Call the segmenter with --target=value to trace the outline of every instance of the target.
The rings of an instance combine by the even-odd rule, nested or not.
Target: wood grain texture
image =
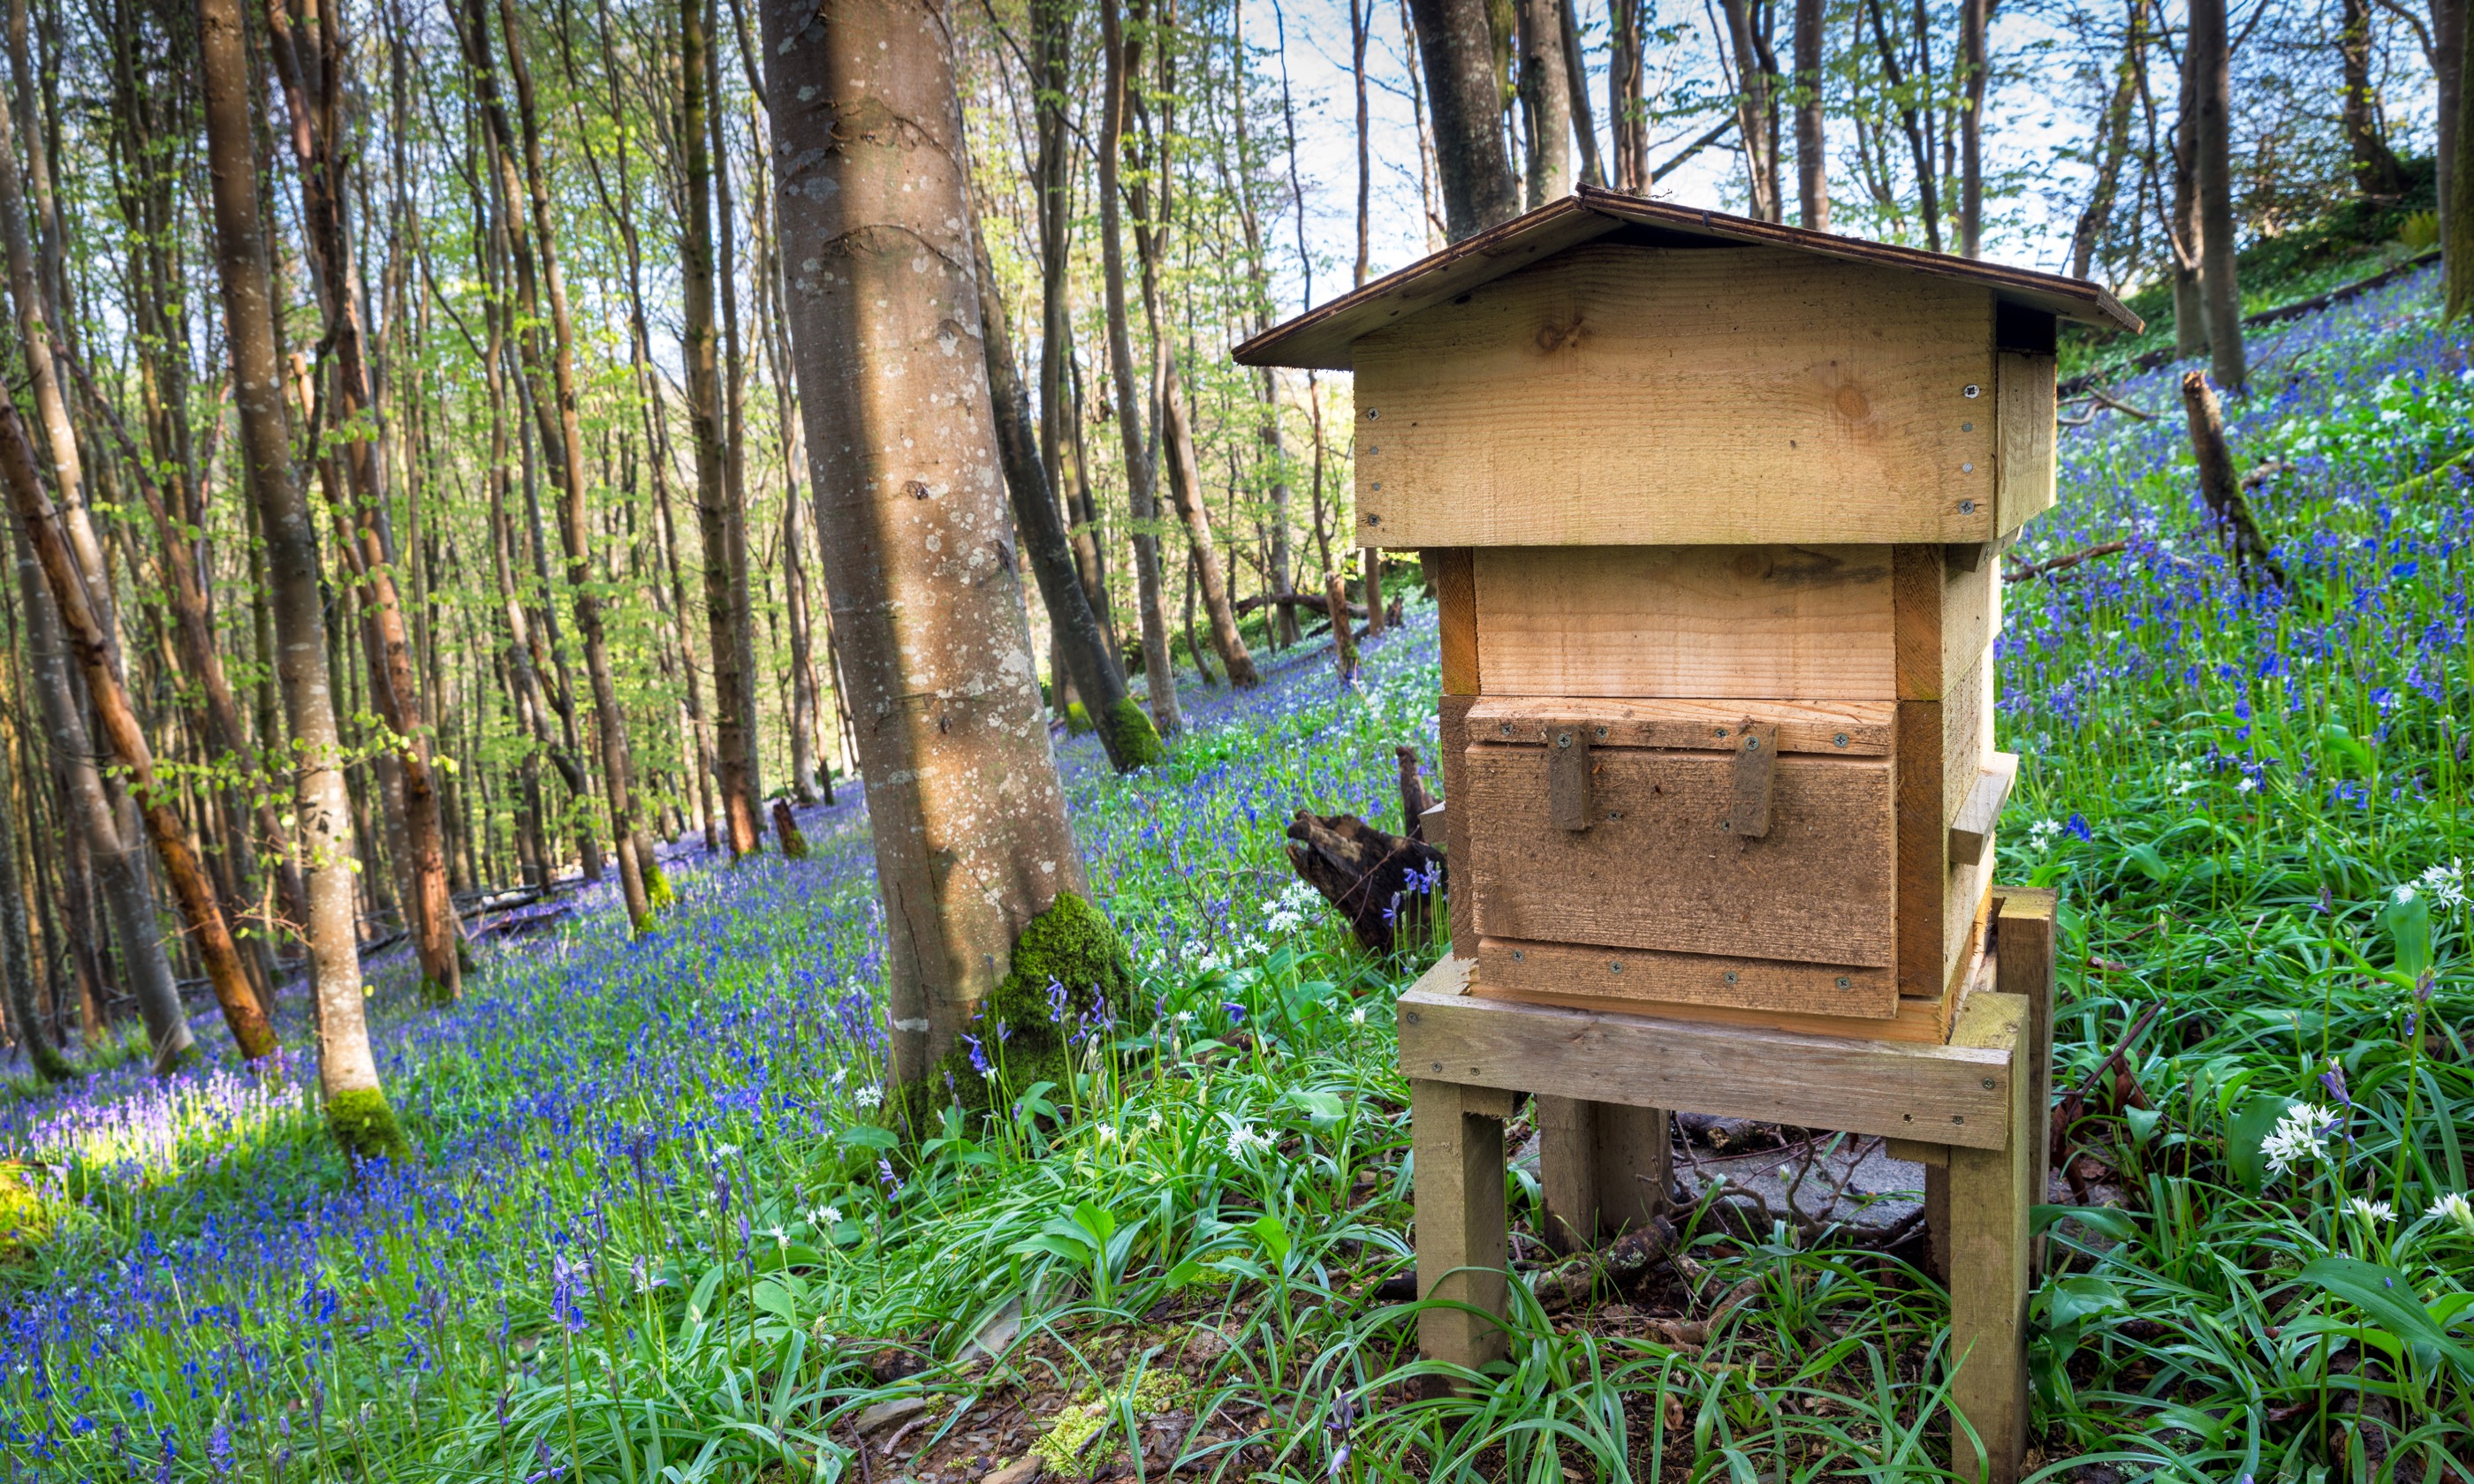
[[[1779,1032],[1750,1027],[1557,1008],[1484,998],[1467,993],[1469,965],[1446,958],[1398,998],[1400,1068],[1406,1076],[1614,1102],[1987,1148],[2002,1146],[2011,1105],[2010,1056],[2005,1052]]]
[[[1896,863],[1895,867],[1896,959],[1902,994],[1940,1000],[1944,987],[1944,919],[1947,879],[1947,816],[1942,807],[1944,758],[1944,703],[1930,700],[1899,702],[1900,742],[1895,763]]]
[[[1953,683],[1944,701],[1942,764],[1943,824],[1954,823],[1993,753],[1995,712],[1993,655],[1989,648],[1979,651]]]
[[[2001,586],[1997,562],[1979,561],[1972,566],[1951,554],[1981,547],[1907,544],[1894,548],[1893,566],[1895,682],[1898,700],[1944,700],[1963,681],[2000,630]]]
[[[1963,1477],[1977,1477],[1980,1468],[1995,1484],[2014,1484],[2028,1442],[2027,1309],[2034,1143],[2039,1137],[2029,1102],[2033,1079],[2017,1064],[2029,1037],[2029,1003],[2021,995],[1980,991],[1970,994],[1953,1030],[1952,1048],[1993,1052],[2013,1064],[2004,1087],[2006,1137],[1998,1145],[1953,1147],[1949,1167],[1948,1285],[1952,1298],[1952,1405],[1982,1443],[1971,1443],[1967,1428],[1953,1427],[1953,1469]]]
[[[1947,1041],[1950,1020],[1944,1003],[1939,999],[1899,997],[1896,1011],[1889,1018],[1863,1018],[1676,1001],[1615,1001],[1600,996],[1544,992],[1510,992],[1479,980],[1469,990],[1469,996],[1572,1010],[1626,1014],[1661,1021],[1747,1028],[1829,1038],[1938,1045]]]
[[[1502,1316],[1508,1303],[1508,1238],[1502,1122],[1491,1098],[1480,1103],[1468,1089],[1449,1082],[1410,1079],[1415,1190],[1417,1276],[1419,1298],[1457,1301],[1482,1312],[1440,1306],[1419,1314],[1419,1350],[1429,1358],[1475,1368],[1505,1353],[1505,1329],[1489,1316]]]
[[[1894,698],[1890,551],[1886,546],[1773,547],[1664,546],[1484,548],[1473,553],[1479,663],[1487,695],[1658,698],[1738,697],[1838,702]]]
[[[2056,985],[2058,893],[2050,889],[2000,887],[1994,889],[1994,937],[1998,962],[1996,985],[2002,993],[2022,996],[2028,1004],[2027,1072],[2032,1084],[2027,1099],[2037,1132],[2030,1189],[2039,1203],[2047,1199],[2050,1185],[2050,1144],[2045,1136],[2051,1105],[2053,1002]],[[2035,1245],[2035,1266],[2041,1273],[2046,1241],[2040,1235]]]
[[[1995,827],[2015,783],[2019,761],[2016,754],[1990,753],[1950,826],[1949,851],[1953,864],[1977,864],[1990,853]]]
[[[1732,800],[1733,754],[1592,750],[1594,824],[1586,833],[1557,829],[1549,811],[1546,749],[1476,743],[1467,749],[1465,768],[1480,932],[1486,936],[1886,968],[1894,962],[1892,765],[1880,759],[1788,756],[1776,767],[1770,833],[1759,840],[1740,840],[1723,828]]]
[[[1447,910],[1454,957],[1473,961],[1477,950],[1475,869],[1469,842],[1470,815],[1466,788],[1466,754],[1467,718],[1474,703],[1473,695],[1445,693],[1439,701],[1440,761],[1444,782],[1445,828],[1443,842],[1447,865]]]
[[[1357,407],[1357,541],[1386,547],[1982,540],[1991,535],[1996,475],[1992,296],[1978,288],[1860,264],[1825,262],[1772,249],[1671,250],[1598,243],[1575,248],[1360,338],[1351,347]]]
[[[1999,435],[1999,488],[1997,495],[1997,534],[2015,532],[2026,521],[2056,503],[2056,359],[2051,355],[2001,350],[1996,352]]]
[[[1819,964],[1480,937],[1478,953],[1480,981],[1490,995],[1552,1003],[1583,1002],[1610,1009],[1655,1009],[1662,1004],[1695,1004],[1883,1021],[1898,1015],[1896,971],[1889,967]]]
[[[1426,554],[1437,597],[1443,693],[1449,695],[1475,695],[1481,691],[1481,672],[1478,644],[1476,592],[1471,551],[1466,547],[1430,549]]]
[[[1648,1222],[1661,1211],[1671,1181],[1671,1142],[1665,1111],[1541,1094],[1534,1099],[1539,1138],[1539,1169],[1548,1242],[1564,1253],[1584,1251]]]
[[[1590,721],[1592,746],[1711,750],[1729,747],[1738,727],[1746,718],[1777,729],[1780,753],[1856,756],[1888,756],[1896,737],[1896,703],[1884,700],[1830,702],[1731,699],[1710,700],[1486,696],[1468,710],[1472,736],[1491,742],[1540,743],[1551,724],[1579,715]]]
[[[1748,719],[1735,729],[1732,745],[1734,749],[1729,814],[1724,828],[1738,839],[1758,839],[1768,835],[1771,821],[1774,778],[1778,759],[1777,730],[1774,726]]]

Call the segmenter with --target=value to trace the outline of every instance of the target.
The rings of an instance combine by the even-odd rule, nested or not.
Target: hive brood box
[[[1981,945],[1997,819],[2017,761],[1993,750],[1992,643],[2001,624],[2000,548],[2053,499],[2056,317],[2137,324],[2104,291],[2075,280],[1707,213],[1587,188],[1267,332],[1238,350],[1240,361],[1355,371],[1358,544],[1421,552],[1442,604],[1443,753],[1455,954],[1477,959],[1472,994],[1939,1042]]]

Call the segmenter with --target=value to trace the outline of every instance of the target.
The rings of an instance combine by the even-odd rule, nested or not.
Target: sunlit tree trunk
[[[928,1080],[957,1045],[975,1010],[1007,977],[1025,928],[1084,884],[1048,740],[1018,576],[998,545],[1008,524],[981,327],[962,129],[942,7],[922,0],[764,0],[764,43],[784,241],[803,244],[790,275],[788,306],[825,562],[864,778],[885,919],[893,1083],[925,1095],[897,1101],[923,1111],[950,1095]]]
[[[277,667],[292,741],[297,825],[305,858],[311,952],[315,956],[321,1086],[330,1127],[347,1151],[358,1157],[401,1155],[407,1147],[385,1096],[367,1037],[354,921],[351,817],[327,664],[318,564],[310,515],[294,483],[254,156],[247,54],[238,0],[197,0],[217,261],[248,485],[261,515],[279,650]]]
[[[1410,0],[1433,123],[1448,236],[1455,242],[1518,214],[1520,196],[1500,126],[1501,105],[1492,58],[1494,40],[1485,0]]]
[[[2219,390],[2239,395],[2246,389],[2246,368],[2241,316],[2231,156],[2231,88],[2226,0],[2191,0],[2189,42],[2195,93],[2196,143],[2195,181],[2200,224],[2199,275],[2215,382]]]

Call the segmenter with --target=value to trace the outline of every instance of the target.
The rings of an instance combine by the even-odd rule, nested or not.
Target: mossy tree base
[[[886,1107],[893,1129],[915,1141],[939,1131],[941,1110],[958,1104],[969,1118],[1004,1107],[1013,1094],[1042,1081],[1070,1086],[1074,1056],[1088,1034],[1107,1034],[1106,1025],[1143,1027],[1152,1018],[1151,1006],[1142,1002],[1125,942],[1105,917],[1084,899],[1068,891],[1027,926],[1015,945],[1007,977],[982,1003],[963,1041],[935,1065],[925,1079],[896,1090]]]
[[[1102,720],[1107,730],[1103,742],[1120,771],[1128,771],[1168,761],[1171,753],[1147,711],[1128,695],[1108,708]]]
[[[355,1089],[330,1094],[327,1100],[326,1113],[328,1129],[346,1154],[353,1162],[379,1158],[398,1162],[408,1159],[412,1149],[381,1089]]]

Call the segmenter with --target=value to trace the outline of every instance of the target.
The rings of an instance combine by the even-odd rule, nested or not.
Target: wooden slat
[[[2017,530],[2028,519],[2052,507],[2056,499],[2056,361],[2052,355],[2002,350],[1997,352],[1999,448],[1998,533],[2006,534]]]
[[[1447,861],[1447,908],[1454,957],[1473,961],[1477,951],[1476,868],[1470,849],[1470,815],[1467,794],[1466,745],[1468,714],[1474,703],[1474,696],[1445,692],[1439,702],[1439,730],[1442,771],[1443,775],[1445,817],[1444,848]]]
[[[1730,548],[1639,545],[1582,548],[1501,547],[1474,552],[1479,662],[1487,694],[1648,698],[1735,697],[1829,701],[1893,698],[1889,549],[1881,546]]]
[[[1432,548],[1426,554],[1437,597],[1443,693],[1450,695],[1476,695],[1482,690],[1477,631],[1476,593],[1470,548]]]
[[[2015,754],[1991,753],[1950,826],[1949,853],[1954,864],[1977,864],[1991,851],[1994,830],[2015,782],[2019,760]]]
[[[1592,242],[1355,341],[1358,543],[1389,547],[1982,540],[1992,536],[1996,474],[1992,298],[1981,289],[1858,264],[1821,262],[1764,249],[1673,250]]]
[[[1999,1144],[1953,1147],[1948,1174],[1948,1285],[1952,1298],[1952,1403],[1983,1441],[1980,1452],[1953,1426],[1953,1466],[1960,1477],[1977,1478],[1981,1467],[1996,1484],[2012,1484],[2027,1443],[2026,1312],[2029,1293],[2029,1235],[2036,1129],[2029,1103],[2033,1079],[2015,1064],[2029,1037],[2027,1001],[2019,995],[1980,991],[1967,997],[1951,1048],[1985,1051],[2014,1063],[2003,1088],[2006,1138]]]
[[[1592,724],[1591,746],[1712,750],[1729,747],[1739,724],[1746,719],[1777,728],[1780,753],[1853,756],[1888,756],[1896,736],[1896,704],[1889,701],[1827,702],[1725,699],[1715,700],[1486,696],[1468,710],[1468,723],[1476,739],[1493,742],[1541,742],[1549,723],[1583,715]]]
[[[2034,1121],[2035,1170],[2029,1183],[2035,1201],[2046,1201],[2050,1182],[2050,1140],[2047,1134],[2050,1111],[2058,894],[2050,889],[2011,887],[1995,889],[1995,935],[1998,947],[1997,986],[2001,992],[2022,996],[2028,1004],[2027,1066],[2032,1085],[2026,1101]],[[2037,1265],[2041,1270],[2044,1239],[2037,1238]]]
[[[1939,701],[1900,701],[1900,744],[1895,762],[1896,860],[1895,871],[1896,959],[1902,994],[1940,1000],[1946,985],[1944,956],[1947,871],[1947,815],[1942,806],[1944,756],[1944,704]]]
[[[1481,980],[1470,987],[1470,996],[1574,1010],[1630,1014],[1661,1020],[1749,1028],[1820,1037],[1937,1045],[1947,1042],[1950,1023],[1948,1008],[1941,999],[1900,997],[1894,1014],[1889,1018],[1863,1018],[1676,1001],[1612,1001],[1604,997],[1579,994],[1503,991]]]
[[[1762,958],[1886,967],[1894,961],[1892,764],[1879,759],[1788,756],[1776,768],[1770,833],[1758,840],[1741,840],[1723,829],[1731,799],[1734,754],[1610,749],[1592,754],[1594,824],[1585,832],[1556,828],[1549,812],[1546,749],[1477,743],[1468,748],[1465,764],[1480,932],[1489,936]]]
[[[1412,1078],[1411,1083],[1412,1137],[1415,1173],[1417,1279],[1419,1298],[1450,1300],[1472,1305],[1483,1313],[1439,1306],[1419,1314],[1419,1348],[1427,1357],[1475,1368],[1503,1355],[1505,1329],[1485,1316],[1504,1314],[1508,1299],[1508,1237],[1502,1120],[1487,1091],[1447,1082]]]
[[[1831,965],[1480,937],[1479,972],[1488,993],[1552,1003],[1585,1002],[1610,1009],[1649,1008],[1661,1004],[1696,1004],[1865,1019],[1889,1019],[1898,1013],[1896,971],[1887,966]]]
[[[1986,560],[1971,567],[1949,555],[1959,548],[1908,544],[1894,548],[1893,572],[1896,693],[1898,700],[1942,700],[1965,681],[2000,630],[2001,589],[1997,562]]]
[[[1988,649],[1977,652],[1973,664],[1959,674],[1945,699],[1943,714],[1943,824],[1954,823],[1988,760],[1994,755],[1993,653]]]
[[[1656,1107],[1977,1147],[2001,1147],[2010,1113],[2010,1057],[2005,1052],[1795,1034],[1679,1019],[1560,1009],[1467,995],[1467,964],[1446,958],[1398,999],[1400,1067],[1404,1075]]]
[[[1539,1175],[1543,1200],[1547,1239],[1562,1252],[1584,1251],[1646,1222],[1661,1210],[1671,1180],[1671,1149],[1667,1114],[1662,1111],[1544,1094],[1534,1099],[1539,1138]]]
[[[1947,1168],[1950,1153],[1949,1147],[1941,1144],[1908,1139],[1892,1138],[1885,1141],[1884,1151],[1891,1159],[1921,1165],[1929,1168]]]

